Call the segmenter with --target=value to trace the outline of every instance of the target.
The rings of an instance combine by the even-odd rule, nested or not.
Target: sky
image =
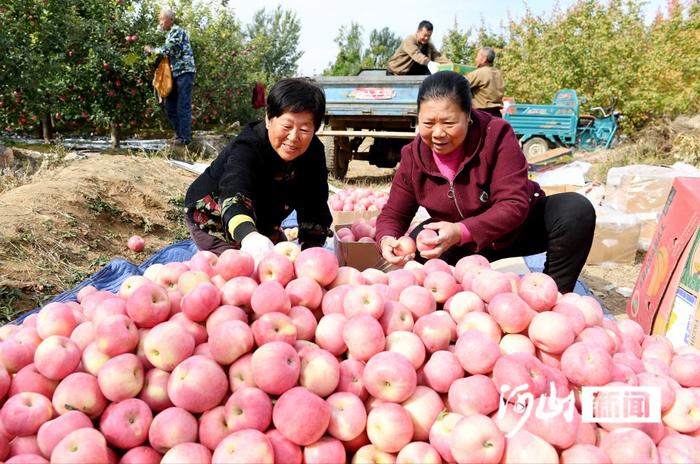
[[[299,61],[299,75],[319,75],[335,58],[339,49],[334,41],[337,36],[341,26],[349,26],[352,20],[363,26],[364,46],[368,46],[369,34],[373,29],[381,30],[384,26],[402,39],[415,32],[419,21],[426,19],[435,25],[432,40],[439,50],[444,35],[453,25],[456,19],[460,29],[465,31],[470,27],[478,28],[483,23],[494,32],[500,31],[501,26],[507,24],[509,16],[515,19],[521,18],[529,8],[534,14],[548,16],[558,4],[563,9],[574,4],[574,0],[459,0],[266,0],[230,0],[229,5],[243,24],[250,23],[255,12],[263,8],[270,12],[280,5],[284,9],[294,11],[301,24],[299,47],[304,54]],[[644,8],[647,18],[652,18],[661,6],[665,5],[666,0],[648,0]]]

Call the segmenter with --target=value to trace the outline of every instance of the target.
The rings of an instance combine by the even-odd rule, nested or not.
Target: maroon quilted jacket
[[[487,248],[500,249],[512,241],[523,224],[534,204],[546,196],[538,184],[528,179],[528,165],[514,132],[507,122],[481,111],[473,110],[471,116],[472,121],[464,144],[466,155],[452,184],[440,173],[433,159],[432,151],[418,136],[402,149],[400,165],[394,177],[388,201],[377,220],[376,239],[378,244],[384,236],[401,236],[406,232],[419,206],[423,206],[434,220],[454,222],[462,221],[469,230],[474,240],[474,252]]]

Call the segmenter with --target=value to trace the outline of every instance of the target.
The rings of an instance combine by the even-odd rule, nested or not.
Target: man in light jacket
[[[495,58],[495,52],[493,48],[489,47],[482,47],[478,53],[476,59],[477,69],[467,74],[466,77],[470,84],[473,97],[473,107],[480,110],[485,111],[494,116],[501,117],[501,111],[503,107],[504,87],[504,83],[501,72],[493,66]]]
[[[388,64],[387,75],[428,75],[437,71],[438,67],[438,63],[449,63],[450,61],[440,53],[430,41],[433,30],[433,26],[431,22],[425,20],[420,22],[416,33],[409,36],[404,40],[389,60]]]

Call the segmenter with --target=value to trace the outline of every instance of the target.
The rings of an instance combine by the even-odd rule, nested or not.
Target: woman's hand
[[[415,257],[415,253],[411,252],[404,254],[404,246],[396,237],[386,236],[381,239],[380,246],[382,255],[387,262],[401,267]]]
[[[251,232],[243,238],[241,242],[241,251],[248,253],[253,257],[255,264],[255,268],[256,270],[260,261],[265,255],[273,250],[274,246],[272,242],[268,237],[257,232]]]
[[[459,244],[461,240],[461,230],[459,224],[441,221],[442,222],[428,223],[422,228],[434,230],[438,235],[433,238],[424,240],[423,243],[430,245],[435,245],[435,248],[421,252],[421,256],[426,259],[430,259],[437,258],[450,248],[455,245]]]

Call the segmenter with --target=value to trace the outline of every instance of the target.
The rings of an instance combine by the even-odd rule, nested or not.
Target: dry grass
[[[354,160],[350,164],[346,177],[343,181],[333,178],[328,181],[333,186],[341,189],[346,188],[368,188],[389,191],[395,170],[394,168],[379,168],[370,164],[366,161]]]
[[[684,116],[680,116],[674,120],[662,119],[651,125],[615,149],[602,152],[604,157],[601,163],[595,165],[591,173],[591,180],[605,182],[607,172],[610,168],[634,164],[671,165],[676,162],[681,162],[700,167],[700,114],[691,118]]]
[[[126,241],[133,234],[140,234],[146,239],[148,254],[189,236],[183,222],[182,205],[186,188],[194,178],[194,174],[168,166],[162,159],[149,159],[138,156],[122,156],[102,155],[76,161],[64,161],[28,174],[21,184],[0,194],[0,320],[14,320],[17,315],[74,286],[96,272],[110,260],[122,256],[134,262],[144,258],[126,249]]]

